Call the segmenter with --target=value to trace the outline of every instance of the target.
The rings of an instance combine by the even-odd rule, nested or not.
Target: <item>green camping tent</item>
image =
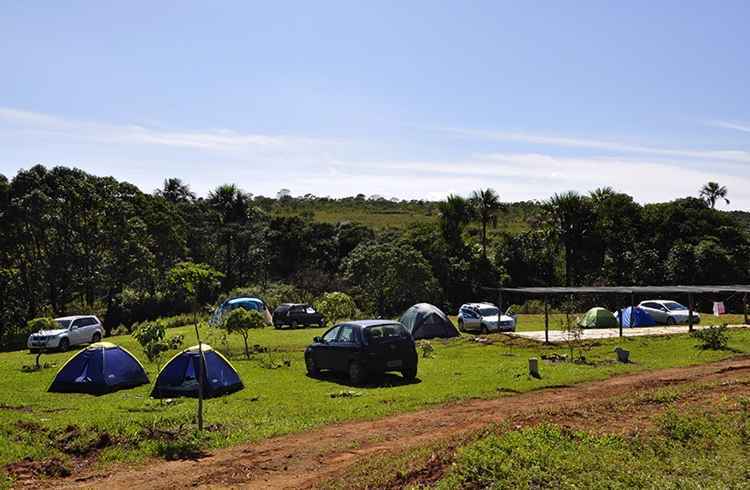
[[[578,325],[584,328],[615,328],[619,327],[618,321],[614,314],[604,308],[596,307],[587,311],[583,318],[579,320]]]

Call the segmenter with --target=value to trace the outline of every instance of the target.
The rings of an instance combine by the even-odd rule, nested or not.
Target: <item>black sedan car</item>
[[[400,372],[405,379],[410,381],[415,379],[417,374],[418,358],[414,342],[408,331],[399,323],[387,320],[365,320],[343,323],[332,327],[321,337],[315,337],[314,342],[305,350],[305,360],[308,374],[313,377],[318,376],[322,370],[328,370],[347,373],[352,384],[357,385],[363,384],[369,374],[396,371]]]
[[[325,320],[323,315],[318,312],[309,304],[304,304],[286,303],[278,306],[273,313],[273,325],[277,328],[284,326],[288,326],[294,328],[298,326],[325,326]]]

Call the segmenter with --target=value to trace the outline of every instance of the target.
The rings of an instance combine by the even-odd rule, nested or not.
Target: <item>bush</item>
[[[728,342],[727,327],[726,325],[712,326],[702,329],[695,330],[691,335],[702,342],[699,348],[706,350],[723,350],[727,348]]]
[[[36,332],[42,330],[54,330],[60,328],[58,324],[52,318],[46,317],[38,317],[40,318],[35,318],[27,322],[27,328],[30,333]]]
[[[340,320],[353,319],[357,314],[356,305],[350,296],[342,292],[331,292],[323,295],[314,302],[314,306],[317,311],[323,315],[328,324],[334,324]]]

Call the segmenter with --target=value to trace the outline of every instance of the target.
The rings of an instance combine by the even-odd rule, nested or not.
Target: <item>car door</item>
[[[468,331],[474,331],[480,329],[480,318],[478,314],[474,310],[466,307],[463,311],[464,329]]]
[[[333,358],[335,355],[335,343],[340,327],[336,326],[327,331],[322,337],[320,342],[315,346],[313,353],[315,362],[319,369],[333,369],[335,365]]]
[[[667,317],[666,308],[659,304],[654,302],[647,302],[640,306],[650,314],[656,322],[661,323],[667,323]]]
[[[344,372],[348,371],[350,360],[354,359],[359,348],[358,340],[356,335],[356,331],[352,325],[343,325],[340,329],[333,349],[335,354],[332,357],[335,363],[333,369]]]
[[[80,344],[84,342],[83,337],[85,334],[85,318],[80,318],[73,321],[69,329],[68,340],[69,338],[70,345],[75,345]]]

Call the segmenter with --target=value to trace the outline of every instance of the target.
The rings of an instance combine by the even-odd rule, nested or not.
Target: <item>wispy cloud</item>
[[[750,123],[741,123],[729,121],[714,120],[708,122],[708,125],[720,128],[729,129],[750,133]]]
[[[663,157],[676,157],[696,159],[717,160],[739,163],[750,163],[750,152],[732,149],[700,150],[685,148],[666,148],[607,140],[544,135],[539,133],[495,131],[455,128],[436,128],[437,130],[467,137],[506,142],[520,142],[548,146],[597,150],[619,153],[633,153]]]
[[[243,133],[225,129],[185,131],[168,130],[138,125],[119,125],[69,119],[46,114],[0,107],[0,121],[18,130],[36,133],[69,137],[75,139],[111,143],[157,145],[171,147],[226,151],[240,150],[244,148],[271,149],[280,149],[291,146],[336,144],[341,142],[323,139],[283,135],[274,135]]]

